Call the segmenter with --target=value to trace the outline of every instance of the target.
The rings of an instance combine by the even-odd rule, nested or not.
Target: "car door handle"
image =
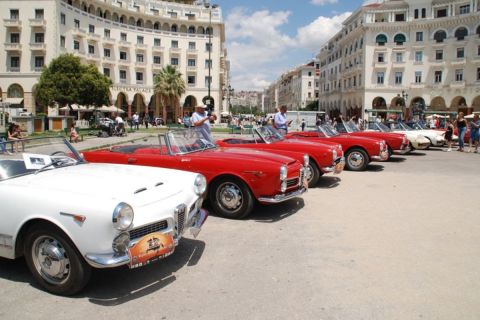
[[[135,158],[128,158],[127,162],[130,164],[133,164],[137,162],[137,159]]]

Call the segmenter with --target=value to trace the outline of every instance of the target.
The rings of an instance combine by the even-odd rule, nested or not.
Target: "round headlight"
[[[117,230],[121,230],[122,231],[126,230],[132,225],[134,217],[134,212],[131,206],[123,202],[118,204],[114,210],[112,218],[113,225]]]
[[[281,191],[282,193],[286,191],[287,189],[287,182],[285,181],[284,180],[281,184]]]
[[[333,160],[336,160],[338,156],[336,149],[332,149],[332,154]]]
[[[308,167],[309,163],[309,158],[308,154],[304,154],[303,158],[304,162],[304,167]]]
[[[207,184],[205,176],[198,174],[195,179],[194,184],[194,191],[196,195],[200,196],[204,194],[206,190],[207,186]]]
[[[280,168],[280,180],[282,180],[282,181],[287,179],[288,174],[288,170],[286,166],[284,165],[283,164]]]

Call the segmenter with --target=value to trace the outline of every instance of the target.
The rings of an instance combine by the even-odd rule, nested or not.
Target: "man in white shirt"
[[[276,113],[274,117],[274,127],[283,135],[287,134],[288,130],[288,126],[290,125],[291,121],[287,121],[286,115],[287,107],[285,106],[281,106],[279,112]]]
[[[205,138],[213,143],[214,143],[213,138],[211,135],[210,121],[215,121],[217,116],[213,115],[209,116],[206,111],[207,105],[196,105],[196,111],[192,115],[191,119],[191,123],[194,127],[196,131],[202,133]]]
[[[136,130],[139,130],[139,117],[137,113],[133,113],[135,114],[132,117],[133,125]]]

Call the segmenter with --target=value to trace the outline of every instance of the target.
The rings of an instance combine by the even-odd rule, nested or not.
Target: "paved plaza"
[[[210,216],[197,240],[190,238],[183,241],[174,254],[161,262],[142,268],[131,270],[124,268],[95,271],[89,284],[81,294],[72,298],[54,296],[39,289],[22,259],[16,261],[0,260],[0,319],[84,319],[92,316],[101,319],[296,319],[478,319],[480,312],[480,213],[478,205],[480,168],[480,156],[476,154],[448,152],[436,149],[405,156],[395,156],[392,162],[372,164],[366,172],[344,172],[338,176],[328,175],[322,178],[317,188],[310,189],[303,198],[268,207],[257,207],[252,216],[245,220],[236,221]],[[82,143],[96,144],[94,140]]]

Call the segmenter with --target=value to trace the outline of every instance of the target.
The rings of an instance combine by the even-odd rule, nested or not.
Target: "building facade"
[[[407,119],[419,111],[471,112],[480,110],[480,0],[461,1],[429,0],[387,0],[382,2],[363,6],[354,12],[343,24],[343,28],[322,47],[317,57],[319,64],[319,107],[334,117],[341,113],[347,116],[366,116],[365,110],[369,109],[402,111],[402,116]]]
[[[266,113],[274,113],[279,106],[287,106],[287,110],[300,110],[305,108],[310,103],[315,101],[318,96],[318,92],[316,76],[316,63],[312,61],[308,63],[295,68],[283,74],[268,87],[264,89],[264,109]]]
[[[19,105],[33,113],[46,112],[45,106],[36,104],[33,93],[43,66],[63,53],[71,53],[79,57],[83,63],[93,64],[113,82],[110,92],[111,102],[129,114],[149,112],[154,115],[172,121],[185,112],[193,111],[194,105],[209,102],[215,106],[215,112],[219,114],[226,106],[224,99],[224,88],[228,87],[227,52],[224,47],[225,35],[221,9],[204,3],[196,4],[192,1],[160,1],[140,0],[133,2],[114,0],[62,0],[10,1],[0,0],[1,13],[3,25],[0,40],[5,46],[0,52],[0,93],[3,101]],[[162,105],[159,95],[154,93],[154,76],[167,64],[175,66],[182,74],[186,84],[186,92],[180,99],[180,107]]]

